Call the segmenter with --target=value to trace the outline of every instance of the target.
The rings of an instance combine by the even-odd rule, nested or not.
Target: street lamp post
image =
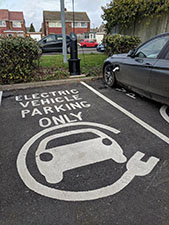
[[[61,10],[61,14],[62,28],[62,39],[63,37],[62,44],[63,42],[62,50],[64,58],[64,63],[67,63],[67,52],[66,39],[66,35],[65,20],[65,13],[64,0],[60,0]]]

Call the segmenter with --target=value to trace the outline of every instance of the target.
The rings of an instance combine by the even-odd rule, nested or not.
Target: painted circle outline
[[[168,122],[169,124],[169,117],[167,113],[168,112],[166,112],[169,107],[169,106],[165,105],[163,105],[160,109],[160,113],[164,120]]]
[[[87,125],[102,128],[110,131],[116,134],[120,133],[120,131],[114,128],[110,127],[109,126],[91,122],[79,122],[75,123],[71,123],[52,127],[51,127],[41,131],[35,135],[24,144],[19,153],[16,162],[17,168],[19,175],[26,186],[33,191],[41,195],[51,198],[59,200],[70,201],[86,201],[93,200],[109,196],[115,194],[124,188],[133,178],[129,179],[128,182],[121,184],[121,180],[123,180],[125,176],[125,174],[123,174],[121,178],[113,184],[100,188],[94,190],[86,191],[65,191],[57,189],[56,189],[43,185],[35,180],[30,173],[27,167],[26,162],[26,157],[29,150],[29,149],[35,141],[43,135],[53,130],[71,126],[83,125]]]

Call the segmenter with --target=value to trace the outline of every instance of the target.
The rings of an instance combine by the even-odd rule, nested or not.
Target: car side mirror
[[[127,55],[129,57],[134,57],[135,49],[133,49],[129,51]]]

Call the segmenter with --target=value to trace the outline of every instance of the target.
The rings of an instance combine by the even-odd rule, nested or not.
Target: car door
[[[59,35],[56,35],[56,48],[58,51],[62,51],[62,49],[63,39],[61,34],[57,34]]]
[[[95,47],[94,42],[95,44],[95,42],[91,40],[89,43],[90,45],[90,47]]]
[[[125,83],[129,86],[139,89],[140,91],[149,92],[150,88],[150,77],[151,71],[158,60],[158,57],[163,48],[166,44],[169,38],[168,36],[160,36],[162,37],[157,37],[147,42],[139,47],[136,51],[132,57],[126,57],[126,58],[123,62],[123,77],[121,77],[124,83]]]
[[[157,99],[161,100],[162,98],[166,99],[165,101],[168,105],[169,103],[169,43],[168,45],[165,52],[162,57],[160,57],[154,65],[150,74],[150,88],[149,90],[153,99],[154,96]]]
[[[84,44],[86,47],[90,47],[90,43],[87,39]]]
[[[45,52],[57,51],[56,50],[56,38],[54,34],[52,35],[46,36],[43,40],[43,47],[42,47]]]

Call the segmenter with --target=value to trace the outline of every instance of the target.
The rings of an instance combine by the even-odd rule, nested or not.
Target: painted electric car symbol
[[[137,150],[130,158],[126,159],[122,149],[117,142],[106,134],[100,131],[100,129],[104,130],[110,134],[116,135],[120,133],[120,131],[114,128],[101,124],[89,122],[76,122],[78,123],[64,124],[49,128],[41,131],[35,135],[24,144],[19,153],[17,160],[17,169],[20,176],[26,186],[37,193],[50,198],[68,201],[87,201],[101,198],[113,195],[120,192],[130,184],[136,176],[147,176],[154,168],[161,159],[150,155],[146,161],[143,159],[146,154]],[[47,182],[52,184],[60,182],[63,178],[63,173],[66,171],[98,162],[99,163],[110,158],[118,163],[126,163],[126,170],[118,180],[111,184],[104,187],[98,188],[92,190],[78,191],[61,190],[53,187],[50,187],[39,182],[32,176],[27,166],[27,155],[34,143],[43,137],[43,134],[47,136],[41,140],[36,150],[35,157],[36,163],[40,173],[44,176]],[[68,129],[70,131],[61,132],[59,131],[64,128]],[[73,129],[78,126],[84,127],[81,129]],[[71,135],[76,135],[74,140]],[[80,138],[84,135],[84,139]],[[53,131],[53,134],[49,133]],[[95,128],[88,128],[93,127]]]
[[[75,130],[52,135],[42,140],[39,145],[36,152],[36,161],[38,168],[40,172],[45,178],[48,183],[56,183],[60,182],[63,178],[63,174],[65,171],[102,161],[106,160],[111,159],[118,163],[123,163],[127,160],[123,153],[123,151],[119,144],[113,139],[106,134],[98,130],[94,129],[86,128],[88,129],[79,129]],[[57,139],[62,138],[62,137],[67,138],[73,135],[77,135],[82,134],[80,135],[90,134],[90,133],[94,134],[95,138],[90,139],[73,143],[69,143],[65,145],[54,147],[47,149],[47,146],[50,141],[55,140],[57,143]]]

